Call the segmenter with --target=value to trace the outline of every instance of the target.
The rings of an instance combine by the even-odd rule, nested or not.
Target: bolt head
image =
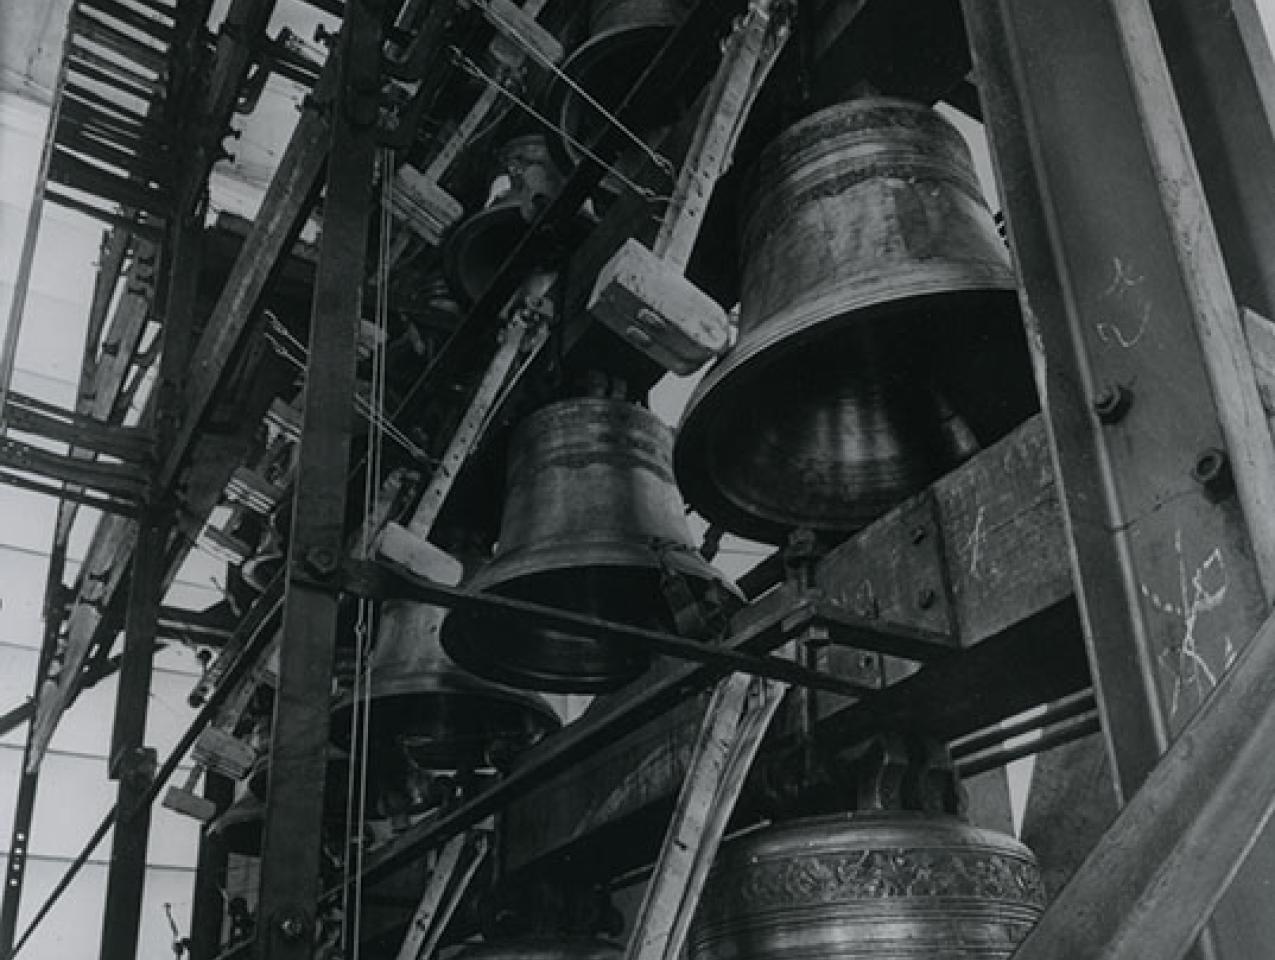
[[[1132,393],[1127,387],[1117,384],[1105,385],[1094,398],[1092,404],[1096,415],[1101,423],[1109,425],[1119,422],[1127,413],[1132,401]]]
[[[920,590],[917,595],[917,602],[919,607],[923,609],[928,609],[934,606],[937,599],[937,594],[933,589],[928,587]]]

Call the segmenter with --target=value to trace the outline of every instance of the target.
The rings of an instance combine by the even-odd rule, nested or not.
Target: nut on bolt
[[[290,941],[300,940],[304,936],[306,929],[306,923],[304,917],[295,912],[289,912],[280,917],[278,924],[279,931],[283,938]]]
[[[1109,425],[1119,422],[1127,413],[1132,402],[1132,393],[1127,387],[1118,384],[1104,386],[1093,400],[1093,408],[1098,419],[1101,423]]]
[[[1234,489],[1234,482],[1226,452],[1218,448],[1208,448],[1198,455],[1193,465],[1191,473],[1194,480],[1202,486],[1206,498],[1213,502],[1218,502],[1231,494]]]
[[[321,576],[329,576],[337,570],[337,554],[333,549],[326,547],[315,547],[308,550],[305,556],[305,561],[312,571]]]

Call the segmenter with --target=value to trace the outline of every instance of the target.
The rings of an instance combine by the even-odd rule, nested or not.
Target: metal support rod
[[[345,546],[345,522],[357,345],[362,306],[362,285],[349,279],[364,276],[376,148],[376,101],[379,94],[380,23],[378,5],[370,0],[351,0],[340,37],[343,56],[336,95],[330,101],[332,133],[323,226],[310,331],[309,360],[288,562],[288,580],[272,736],[271,772],[265,812],[256,944],[257,955],[268,960],[301,960],[312,956],[317,919],[325,766],[329,727],[329,702],[338,623],[338,597],[298,576],[304,565],[319,574],[336,572]]]
[[[24,883],[27,851],[30,842],[31,828],[39,780],[39,767],[31,765],[35,739],[34,724],[28,728],[14,811],[8,859],[8,868],[5,873],[3,895],[0,901],[0,957],[9,958],[13,950],[18,916]],[[44,613],[44,634],[33,682],[32,706],[38,698],[56,651],[61,620],[59,611],[46,609]],[[66,544],[55,544],[49,558],[46,580],[46,608],[50,599],[60,592],[66,565]]]
[[[71,31],[67,29],[63,42],[62,53],[38,168],[35,188],[28,214],[3,343],[0,347],[0,436],[6,431],[7,396],[12,382],[17,350],[29,289],[43,212],[44,189],[48,181],[54,150],[56,133],[67,72],[67,54],[70,48]]]
[[[117,806],[119,813],[112,840],[101,951],[102,960],[133,960],[137,950],[152,806],[144,800],[153,779],[154,752],[144,747],[155,641],[158,631],[168,544],[175,518],[168,498],[153,493],[141,516],[125,621],[124,644],[112,737],[110,772],[119,783]],[[189,210],[174,224],[165,262],[165,317],[153,423],[158,448],[166,449],[175,431],[180,393],[192,339],[202,248],[202,227],[197,210]]]
[[[241,655],[225,675],[156,773],[149,787],[138,800],[139,804],[151,805],[204,728],[208,725],[258,660],[274,634],[265,628],[281,602],[282,580],[278,579],[269,585],[239,626],[237,633],[246,638]],[[12,960],[30,938],[116,821],[119,806],[113,806],[104,816],[98,827],[33,917],[11,952],[3,960]]]
[[[201,828],[197,864],[192,896],[192,911],[190,924],[191,958],[204,958],[213,956],[220,945],[224,913],[223,891],[226,883],[226,874],[229,855],[223,837],[210,831],[207,824]],[[203,797],[215,804],[219,810],[224,810],[234,800],[234,781],[213,771],[206,771]]]

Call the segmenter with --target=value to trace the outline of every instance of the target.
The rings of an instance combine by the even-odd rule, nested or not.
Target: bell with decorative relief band
[[[1036,860],[1027,848],[1007,835],[972,827],[954,817],[894,812],[842,814],[773,825],[722,844],[707,882],[689,936],[688,960],[881,960],[1006,960],[1044,911],[1044,893]]]
[[[711,592],[710,600],[733,601],[738,591],[695,551],[671,470],[671,432],[651,411],[620,399],[582,398],[557,402],[538,410],[517,426],[511,439],[506,496],[496,557],[470,580],[469,587],[627,624],[667,631],[676,629],[679,595],[693,607]],[[467,610],[451,612],[443,626],[443,645],[457,662],[478,674],[521,687],[558,692],[598,693],[617,688],[646,670],[650,655],[640,647]]]
[[[996,230],[961,135],[933,109],[908,101],[874,98],[838,104],[802,119],[766,148],[754,172],[751,206],[743,215],[739,333],[736,344],[702,380],[687,405],[676,443],[675,468],[686,499],[710,521],[745,537],[779,544],[794,527],[835,534],[853,533],[1028,417],[1038,406],[1008,254]]]
[[[462,770],[507,765],[519,753],[562,725],[550,704],[537,694],[509,688],[471,675],[454,664],[439,644],[439,629],[447,611],[422,603],[394,600],[382,603],[370,668],[369,782],[389,790],[414,767],[423,771]],[[348,748],[352,711],[364,700],[349,692],[336,704],[331,731],[334,741]]]
[[[496,154],[498,172],[484,208],[459,224],[444,244],[444,267],[451,289],[469,301],[478,300],[520,241],[541,207],[550,201],[561,186],[562,176],[550,155],[542,135],[530,134],[508,141]]]
[[[563,76],[556,77],[549,89],[547,112],[563,133],[549,142],[563,169],[575,166],[583,155],[581,144],[587,147],[612,123],[612,116],[674,29],[686,17],[690,4],[684,0],[590,0],[587,39],[575,48],[561,68]],[[633,131],[644,140],[651,130],[667,125],[675,116],[671,105],[664,115],[654,114]],[[614,181],[607,188],[616,190]]]

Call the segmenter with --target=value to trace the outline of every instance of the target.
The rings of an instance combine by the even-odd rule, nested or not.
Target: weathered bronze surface
[[[661,582],[678,577],[691,595],[699,595],[716,583],[732,595],[735,589],[699,555],[693,546],[671,470],[671,432],[649,410],[623,401],[583,397],[554,403],[532,414],[517,427],[511,442],[507,495],[495,559],[470,581],[470,586],[621,622],[674,631],[673,610]],[[523,687],[564,692],[598,692],[620,686],[646,669],[649,658],[642,650],[560,632],[487,619],[475,613],[452,612],[443,625],[443,646],[458,663],[486,677]]]
[[[889,960],[989,960],[1009,957],[1043,911],[1044,896],[1038,868],[1030,851],[1009,836],[971,827],[956,818],[894,812],[818,817],[770,827],[723,844],[710,876],[689,938],[689,960],[780,960],[787,957]]]
[[[862,99],[829,107],[794,124],[767,148],[760,160],[741,242],[743,263],[738,342],[694,391],[681,424],[675,454],[676,473],[688,500],[706,517],[741,535],[778,544],[797,526],[838,533],[853,532],[1019,423],[1035,409],[1035,396],[1009,260],[984,201],[965,142],[954,128],[928,107],[900,100]]]
[[[376,643],[371,658],[368,779],[372,785],[392,780],[404,763],[425,770],[463,770],[508,763],[515,755],[561,725],[557,714],[541,696],[477,678],[454,664],[441,647],[438,634],[446,611],[426,604],[403,601],[386,601],[379,612]],[[364,699],[350,691],[337,703],[332,724],[334,741],[349,747],[351,712]]]

